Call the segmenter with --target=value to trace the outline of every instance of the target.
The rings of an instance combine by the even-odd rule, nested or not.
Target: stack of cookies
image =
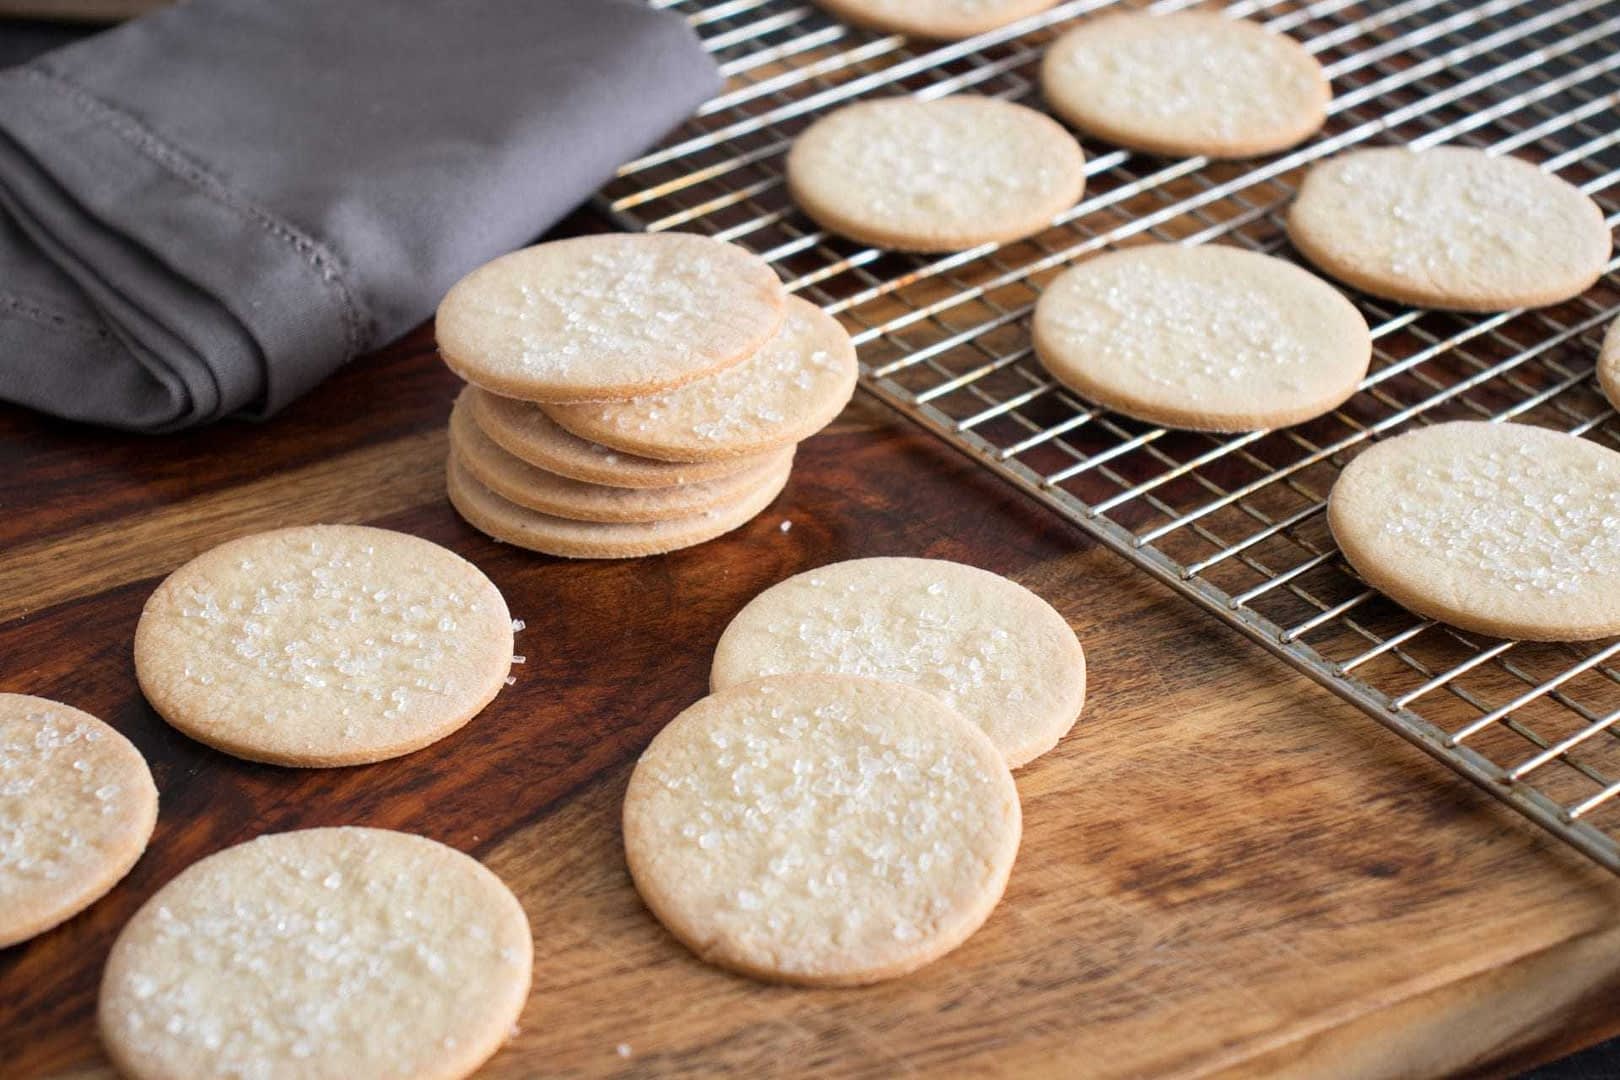
[[[452,503],[465,520],[496,539],[548,554],[580,558],[623,558],[667,552],[706,541],[742,525],[768,507],[786,484],[796,445],[834,419],[852,395],[858,372],[853,344],[837,322],[809,303],[788,296],[768,263],[734,245],[691,234],[588,236],[543,244],[506,255],[474,271],[452,288],[438,310],[436,330],[442,358],[469,383],[451,413],[448,488]]]

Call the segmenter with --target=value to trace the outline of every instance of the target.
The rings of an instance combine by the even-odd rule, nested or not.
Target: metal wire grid
[[[1463,144],[1526,157],[1580,186],[1620,222],[1620,52],[1620,0],[1403,0],[1396,2],[1245,0],[1226,9],[1297,37],[1323,61],[1336,91],[1327,128],[1299,150],[1248,164],[1142,157],[1088,140],[1086,198],[1032,240],[925,259],[872,249],[820,231],[790,205],[780,169],[793,135],[825,111],[864,96],[977,92],[1038,104],[1033,71],[1045,44],[1068,23],[1108,6],[1108,0],[1078,0],[973,40],[939,46],[850,29],[801,0],[653,0],[685,13],[721,64],[728,86],[661,148],[625,166],[598,201],[628,229],[702,231],[746,245],[774,263],[791,288],[842,318],[860,347],[865,387],[1444,763],[1615,872],[1620,868],[1620,641],[1583,646],[1488,640],[1413,616],[1363,585],[1337,554],[1324,522],[1324,499],[1339,469],[1369,441],[1416,425],[1467,417],[1544,424],[1620,447],[1620,422],[1591,382],[1601,329],[1620,307],[1620,259],[1586,296],[1557,308],[1475,316],[1414,310],[1354,296],[1374,330],[1374,364],[1359,393],[1333,414],[1290,429],[1221,437],[1165,430],[1105,412],[1052,383],[1032,356],[1026,322],[1042,285],[1073,260],[1138,241],[1220,242],[1289,255],[1279,216],[1308,163],[1355,144]],[[1156,12],[1190,6],[1191,0],[1164,0]]]

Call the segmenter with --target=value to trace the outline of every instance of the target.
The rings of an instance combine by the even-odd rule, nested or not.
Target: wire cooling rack
[[[1296,37],[1323,62],[1336,90],[1326,129],[1298,150],[1241,164],[1142,156],[1089,140],[1085,199],[1033,239],[937,257],[902,256],[823,233],[790,204],[781,170],[792,137],[824,112],[858,98],[972,92],[1040,105],[1035,71],[1045,45],[1068,25],[1110,5],[1106,0],[1078,0],[969,41],[936,45],[846,27],[803,0],[653,0],[686,15],[722,66],[728,85],[659,149],[623,167],[598,200],[627,229],[703,231],[763,254],[793,289],[841,318],[859,346],[866,388],[1402,736],[1615,872],[1620,866],[1620,641],[1570,646],[1485,639],[1416,617],[1364,586],[1338,555],[1324,521],[1324,500],[1340,468],[1371,441],[1421,424],[1463,418],[1543,424],[1620,448],[1620,424],[1591,379],[1602,330],[1620,307],[1620,265],[1578,300],[1553,308],[1478,316],[1415,310],[1354,296],[1374,331],[1374,364],[1359,392],[1338,411],[1296,428],[1223,437],[1165,430],[1108,413],[1054,384],[1032,355],[1027,321],[1042,286],[1069,264],[1103,250],[1147,241],[1220,242],[1289,257],[1280,215],[1309,163],[1354,145],[1456,143],[1524,157],[1576,184],[1601,203],[1613,228],[1620,206],[1620,0],[1401,0],[1397,2],[1246,0],[1225,9]]]

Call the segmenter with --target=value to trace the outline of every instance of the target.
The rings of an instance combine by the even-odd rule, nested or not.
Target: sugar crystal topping
[[[180,1075],[192,1070],[250,1080],[332,1074],[336,1058],[365,1075],[412,1075],[423,1072],[476,1033],[516,995],[526,963],[523,937],[506,906],[492,901],[499,887],[424,839],[346,828],[274,835],[238,846],[191,868],[153,898],[116,947],[102,1004],[125,1051]]]
[[[1062,49],[1060,79],[1086,111],[1119,123],[1184,126],[1194,120],[1201,135],[1229,138],[1270,127],[1289,101],[1310,100],[1321,78],[1310,65],[1300,63],[1290,42],[1248,23],[1206,17],[1132,16],[1100,20],[1055,47]]]
[[[1048,129],[1048,121],[1038,113],[1000,104],[987,99],[948,98],[937,102],[896,101],[864,104],[826,119],[815,133],[817,184],[837,185],[837,202],[844,213],[891,228],[927,228],[939,221],[972,224],[986,217],[1021,213],[1029,204],[1045,202],[1068,189],[1075,175],[1074,151]]]
[[[683,717],[680,736],[657,742],[643,759],[634,783],[645,798],[634,814],[648,833],[639,839],[664,852],[655,865],[686,898],[685,906],[738,951],[766,954],[779,969],[809,971],[830,957],[874,948],[891,951],[926,937],[975,900],[1005,846],[1008,802],[1015,798],[1004,767],[928,713],[928,701],[910,701],[889,710],[884,693],[849,694],[842,687],[805,692],[791,682],[755,684],[701,703]]]
[[[1423,453],[1383,458],[1379,487],[1390,494],[1380,507],[1358,507],[1358,511],[1378,513],[1380,541],[1393,551],[1430,559],[1483,578],[1500,590],[1537,596],[1569,596],[1589,590],[1620,588],[1620,456],[1591,444],[1587,453],[1563,453],[1543,439],[1516,441],[1519,432],[1472,424],[1470,437],[1444,441],[1428,439]]]
[[[167,679],[166,689],[210,722],[256,730],[279,725],[354,725],[364,732],[394,729],[459,706],[467,697],[483,693],[489,676],[484,654],[511,655],[511,620],[494,586],[474,568],[434,545],[412,539],[406,552],[392,542],[381,550],[367,539],[369,531],[340,528],[264,533],[229,549],[217,549],[177,572],[162,588],[143,619],[142,679]]]
[[[1085,264],[1052,286],[1042,307],[1042,325],[1061,352],[1103,381],[1128,378],[1185,391],[1196,397],[1218,392],[1246,399],[1255,392],[1305,389],[1324,366],[1323,349],[1312,338],[1320,328],[1298,318],[1297,283],[1278,278],[1232,280],[1221,261],[1198,265],[1195,251],[1176,251],[1179,263],[1151,257],[1135,259],[1136,250]],[[1146,249],[1152,256],[1165,249]]]
[[[39,699],[0,694],[0,906],[72,882],[80,875],[96,872],[104,856],[103,850],[130,827],[138,793],[127,781],[133,750],[107,737],[100,726]]]

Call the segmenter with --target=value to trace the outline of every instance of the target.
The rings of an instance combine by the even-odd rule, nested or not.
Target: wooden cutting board
[[[805,445],[787,494],[751,527],[693,551],[633,562],[565,563],[489,542],[458,521],[442,497],[443,431],[455,385],[420,331],[381,355],[358,362],[277,420],[155,440],[102,433],[0,409],[0,689],[57,697],[104,717],[133,739],[154,765],[163,807],[151,848],[129,878],[79,919],[0,956],[0,1073],[8,1078],[105,1076],[92,1025],[97,979],[112,937],[145,897],[198,857],[267,831],[346,822],[418,831],[477,855],[514,887],[531,916],[537,948],[533,994],[517,1036],[486,1068],[488,1077],[738,1075],[1417,1076],[1457,1070],[1494,1074],[1590,1042],[1618,1025],[1620,883],[1562,849],[1374,724],[935,442],[859,398],[831,431]],[[1018,774],[1027,831],[1008,893],[986,927],[957,952],[914,976],[859,991],[806,991],[770,987],[705,967],[670,938],[638,903],[621,857],[618,807],[633,759],[664,722],[704,692],[709,652],[731,614],[764,586],[821,562],[880,553],[958,558],[1013,576],[1054,601],[1087,646],[1093,686],[1084,721],[1056,751]],[[160,576],[197,551],[245,531],[305,521],[364,521],[414,532],[451,546],[485,568],[526,623],[516,684],[464,731],[411,757],[370,767],[306,772],[247,764],[209,750],[169,730],[140,699],[131,666],[130,641],[142,603]]]

